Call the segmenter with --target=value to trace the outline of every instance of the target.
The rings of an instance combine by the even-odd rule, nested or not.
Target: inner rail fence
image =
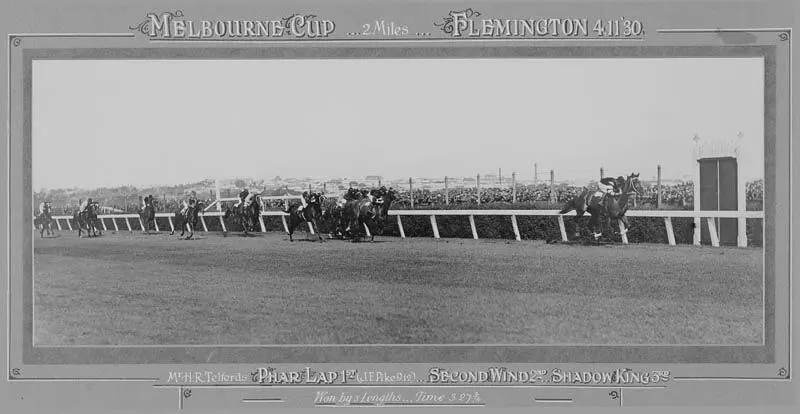
[[[401,216],[425,216],[429,218],[434,238],[441,239],[436,216],[468,216],[473,239],[479,239],[474,216],[509,216],[516,241],[522,240],[517,217],[522,216],[553,216],[557,217],[562,242],[568,242],[564,216],[575,216],[574,212],[561,215],[558,210],[389,210],[389,216],[395,216],[401,239],[406,237]],[[737,219],[740,224],[739,229],[743,229],[742,225],[746,219],[764,219],[764,211],[698,211],[666,210],[630,210],[626,213],[627,217],[663,218],[666,234],[669,245],[676,246],[676,240],[672,222],[672,218],[694,218],[693,244],[699,246],[701,242],[701,220],[705,219],[711,244],[715,247],[720,246],[716,219]],[[111,220],[114,230],[120,231],[120,224],[124,222],[123,230],[133,231],[130,220],[137,220],[142,230],[145,226],[138,214],[106,214],[98,215],[104,230],[109,231],[106,220]],[[221,208],[209,212],[211,205],[199,217],[204,231],[209,232],[206,217],[217,217],[223,230],[227,231]],[[282,211],[262,211],[260,219],[261,232],[267,232],[263,217],[281,217],[284,230],[288,233],[288,227],[286,219],[287,213]],[[72,216],[52,216],[59,230],[63,230],[62,221],[66,223],[69,230],[73,230]],[[171,232],[175,230],[173,221],[174,213],[156,213],[156,218],[167,218]],[[628,245],[628,237],[621,222],[619,224],[622,242]],[[747,237],[737,237],[738,247],[747,247]],[[314,234],[314,228],[308,223],[309,233]],[[157,220],[154,221],[156,231],[160,231]],[[365,229],[369,237],[369,228]]]

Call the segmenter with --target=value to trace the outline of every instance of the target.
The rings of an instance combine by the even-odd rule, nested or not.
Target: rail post
[[[404,230],[401,219],[401,215],[399,213],[397,216],[397,223],[399,230],[401,238],[406,238],[404,231]]]
[[[515,234],[515,237],[516,241],[521,241],[521,237],[518,226],[516,215],[511,215],[512,226]]]
[[[469,218],[469,220],[473,237],[473,239],[477,240],[478,239],[478,235],[474,219],[474,215],[470,215]]]
[[[554,175],[554,171],[552,168],[550,171],[550,202],[555,204],[556,200],[555,187]]]
[[[409,177],[409,191],[411,203],[411,209],[414,209],[414,202],[413,185],[413,181],[411,177]]]
[[[668,241],[671,246],[675,246],[676,244],[672,222],[670,217],[665,217],[664,220],[667,233]]]
[[[220,193],[221,186],[219,180],[216,180],[215,189],[217,202],[216,203],[217,211],[221,213],[222,212],[221,208]],[[223,216],[220,214],[219,218],[222,229],[224,233],[227,233],[226,225],[225,225]],[[172,223],[170,223],[170,224],[172,228]]]
[[[657,207],[659,210],[662,206],[662,177],[661,179],[662,173],[662,168],[660,164],[658,164],[657,167]]]
[[[446,175],[444,179],[445,199],[446,205],[449,205],[449,187],[448,178]]]
[[[562,241],[565,242],[569,241],[568,240],[564,220],[562,215],[558,215],[558,222]]]
[[[430,217],[430,221],[432,226],[434,237],[435,239],[439,239],[440,237],[436,220],[435,215],[431,215]]]
[[[517,198],[516,195],[516,173],[514,172],[512,172],[512,202],[515,203],[516,203]]]
[[[477,189],[477,204],[481,204],[481,193],[480,178],[480,174],[478,174],[476,179]]]

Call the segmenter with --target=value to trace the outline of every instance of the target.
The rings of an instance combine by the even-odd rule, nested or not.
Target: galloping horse
[[[188,240],[192,238],[194,233],[194,229],[196,228],[199,215],[199,212],[203,211],[205,204],[201,201],[197,201],[193,206],[189,206],[185,214],[185,216],[180,209],[174,213],[175,217],[175,225],[181,229],[181,233],[179,237],[183,237],[187,229],[190,234],[184,239]],[[170,231],[170,235],[174,234],[175,230]]]
[[[320,242],[324,241],[319,230],[318,223],[322,216],[322,204],[325,199],[325,195],[313,192],[303,192],[303,198],[306,202],[306,206],[301,208],[301,205],[294,204],[285,212],[289,214],[289,219],[287,224],[290,241],[293,241],[293,233],[295,229],[299,224],[304,222],[311,223],[313,230],[317,235]]]
[[[597,191],[587,189],[566,204],[559,214],[565,214],[575,209],[577,218],[581,218],[588,211],[591,215],[589,226],[595,240],[599,239],[602,234],[602,229],[610,226],[611,220],[615,219],[623,223],[624,227],[620,234],[625,234],[630,227],[628,219],[624,216],[629,207],[628,203],[631,195],[641,194],[641,185],[638,178],[639,174],[631,174],[627,177],[619,195],[605,195]],[[580,233],[576,230],[576,236]]]
[[[350,201],[345,204],[342,217],[343,221],[341,225],[345,232],[357,229],[359,233],[365,226],[369,229],[371,241],[374,241],[376,233],[382,235],[385,229],[386,221],[391,203],[399,198],[397,192],[392,188],[380,187],[382,188],[370,190],[368,197]]]
[[[53,220],[49,208],[46,206],[44,211],[34,217],[34,224],[40,233],[40,237],[43,238],[46,230],[48,236],[54,235],[52,228],[52,224]]]
[[[142,221],[143,225],[143,232],[149,234],[151,226],[155,231],[155,201],[149,197],[145,197],[145,207],[139,211],[139,215]]]
[[[249,206],[245,207],[243,203],[233,209],[227,208],[223,216],[224,220],[233,217],[235,222],[239,223],[242,227],[245,234],[252,232],[258,232],[260,225],[261,206],[262,200],[260,196],[256,195],[254,200]]]
[[[82,231],[85,228],[88,237],[95,237],[102,234],[97,223],[98,219],[99,203],[90,203],[84,212],[77,212],[74,214],[73,219],[78,228],[78,236],[81,237]]]

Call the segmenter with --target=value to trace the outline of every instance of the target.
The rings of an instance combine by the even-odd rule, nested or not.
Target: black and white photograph
[[[365,59],[132,59],[34,60],[32,68],[32,172],[34,217],[33,346],[341,345],[756,345],[764,343],[765,68],[763,58],[641,58]]]

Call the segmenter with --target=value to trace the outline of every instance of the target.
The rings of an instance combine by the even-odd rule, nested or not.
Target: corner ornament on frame
[[[786,41],[790,39],[790,32],[788,31],[787,31],[780,33],[779,36],[778,36],[781,41]]]
[[[15,36],[11,36],[11,43],[12,43],[14,47],[18,47],[21,45],[21,41],[22,41],[21,37]]]
[[[137,31],[145,35],[149,34],[152,28],[152,24],[151,14],[147,14],[145,20],[133,26],[129,26],[129,29],[133,31]],[[184,14],[182,10],[177,10],[174,12],[166,12],[161,14],[167,14],[173,18],[177,18],[184,17]]]
[[[462,15],[468,19],[481,16],[481,13],[472,9],[473,8],[469,8],[464,10],[458,11],[451,11],[448,16],[437,22],[433,22],[434,26],[439,27],[444,33],[448,34],[452,34],[454,30],[453,25],[454,20],[453,15]]]

